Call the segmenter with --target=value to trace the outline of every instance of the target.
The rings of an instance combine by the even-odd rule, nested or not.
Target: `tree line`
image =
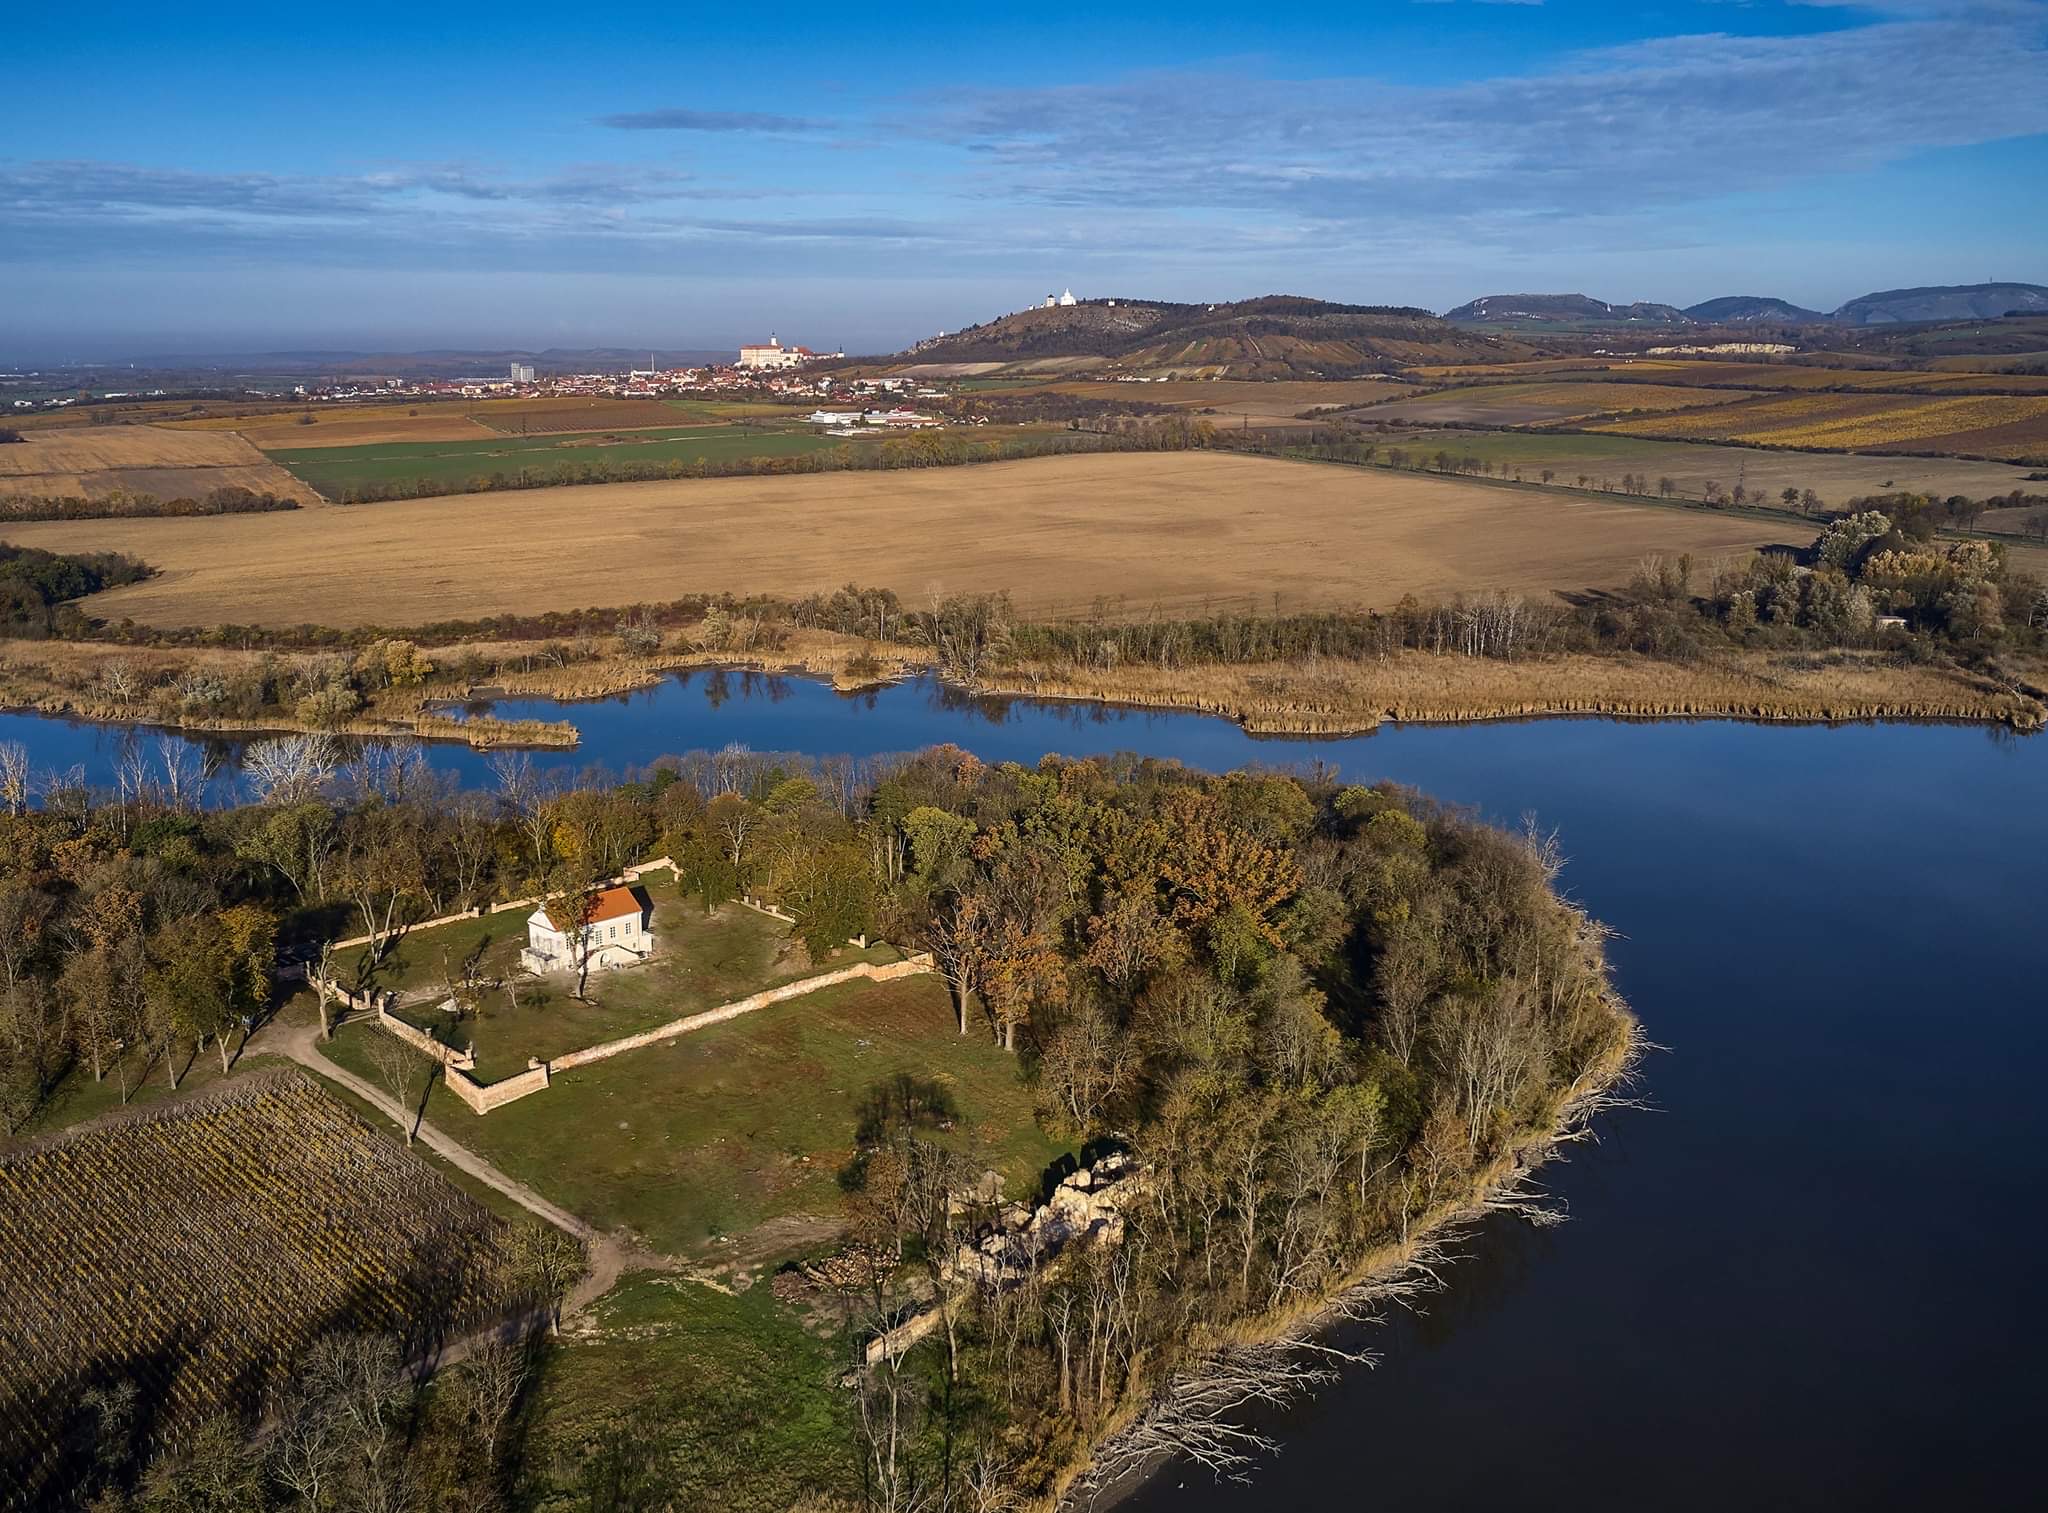
[[[1130,757],[989,766],[950,746],[888,761],[815,760],[730,750],[667,760],[628,782],[555,783],[508,756],[487,791],[448,788],[407,748],[369,747],[350,760],[322,737],[290,737],[250,749],[244,805],[203,809],[192,777],[158,771],[110,796],[56,781],[0,819],[1,1077],[17,1124],[65,1078],[170,1076],[206,1043],[228,1058],[261,1005],[274,941],[302,955],[348,930],[372,936],[354,970],[370,979],[410,921],[529,889],[569,900],[657,846],[676,859],[684,908],[747,892],[779,901],[815,952],[865,930],[934,953],[952,1006],[933,1039],[979,1034],[1011,1050],[1046,1128],[1091,1150],[1122,1148],[1144,1176],[1118,1230],[1018,1279],[954,1286],[951,1259],[990,1218],[943,1128],[944,1105],[907,1095],[869,1108],[846,1179],[850,1263],[836,1286],[852,1380],[842,1489],[879,1508],[994,1506],[1046,1492],[1098,1435],[1237,1331],[1263,1329],[1341,1288],[1364,1255],[1473,1195],[1629,1052],[1631,1025],[1608,988],[1597,927],[1555,896],[1556,850],[1539,836],[1509,836],[1401,790],[1257,770],[1212,777]],[[249,1508],[355,1506],[285,1474],[303,1419],[232,1426],[164,1461],[132,1494],[146,1510],[206,1506],[204,1487],[228,1483]],[[466,1479],[462,1503],[431,1503],[448,1439],[387,1433],[335,1489],[370,1476],[391,1507],[500,1506],[581,1486],[587,1465],[486,1450],[502,1477]],[[358,1385],[385,1407],[343,1416],[371,1431],[415,1391],[381,1368]],[[454,1377],[420,1409],[475,1430],[474,1385]],[[889,1333],[922,1300],[936,1299],[944,1325],[914,1350]],[[664,1484],[655,1465],[606,1506],[659,1508]],[[478,1013],[480,987],[449,962],[450,994]],[[621,1437],[659,1444],[659,1428],[627,1417]]]
[[[149,494],[118,491],[103,497],[20,495],[0,496],[0,523],[58,520],[184,517],[281,511],[301,508],[298,500],[235,486],[222,486],[199,497],[184,496],[168,499]]]

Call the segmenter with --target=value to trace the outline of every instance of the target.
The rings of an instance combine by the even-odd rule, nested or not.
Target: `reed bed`
[[[1694,665],[1627,656],[1603,657],[1573,655],[1509,662],[1411,652],[1380,660],[1253,664],[1178,668],[1130,667],[1102,670],[1025,664],[994,675],[988,691],[1190,710],[1228,717],[1256,734],[1344,734],[1371,730],[1384,721],[1443,722],[1569,714],[1675,718],[1698,717],[1807,721],[1919,718],[1997,722],[2023,730],[2041,730],[2048,712],[2035,698],[1954,669],[1898,666],[1873,653],[1816,660],[1751,653]]]

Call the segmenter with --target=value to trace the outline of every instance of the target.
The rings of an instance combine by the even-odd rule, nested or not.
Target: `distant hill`
[[[1777,298],[1752,296],[1731,296],[1712,299],[1686,308],[1683,313],[1699,323],[1721,325],[1802,325],[1824,323],[1829,319],[1826,314],[1795,305]]]
[[[1670,305],[1648,302],[1614,305],[1580,294],[1505,294],[1480,297],[1445,313],[1444,320],[1457,324],[1522,325],[1567,324],[1605,324],[1683,326],[1696,323],[1686,312]]]
[[[645,365],[651,356],[661,368],[732,361],[733,351],[693,351],[614,347],[578,349],[435,350],[395,353],[320,350],[219,354],[171,354],[137,359],[133,366],[150,369],[255,373],[270,372],[341,377],[394,376],[413,378],[503,377],[511,362],[532,363],[541,375],[623,370]]]
[[[2048,286],[2020,283],[1987,283],[1970,285],[1921,287],[1877,292],[1850,301],[1835,312],[1835,321],[1856,326],[1993,319],[2012,314],[2048,313]]]
[[[1263,379],[1337,378],[1392,371],[1419,363],[1505,360],[1529,355],[1531,350],[1512,340],[1458,329],[1419,308],[1347,305],[1293,296],[1268,296],[1212,305],[1124,299],[1086,300],[1073,305],[1030,308],[919,343],[896,360],[921,365],[995,364],[1055,371],[1117,370],[1148,376],[1171,373]]]

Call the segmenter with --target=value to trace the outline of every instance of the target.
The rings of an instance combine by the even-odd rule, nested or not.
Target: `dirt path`
[[[433,1124],[421,1120],[417,1132],[418,1141],[462,1171],[586,1244],[589,1273],[565,1298],[561,1314],[564,1320],[589,1306],[615,1285],[629,1265],[660,1265],[661,1258],[643,1254],[550,1201],[525,1184],[509,1176]],[[409,1122],[404,1110],[383,1091],[319,1053],[317,1024],[275,1024],[263,1038],[262,1051],[287,1057],[319,1077],[342,1085],[403,1128]]]

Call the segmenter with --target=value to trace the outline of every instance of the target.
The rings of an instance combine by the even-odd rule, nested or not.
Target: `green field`
[[[731,1513],[780,1513],[818,1494],[850,1499],[859,1489],[851,1423],[853,1396],[835,1386],[848,1354],[842,1342],[807,1332],[793,1310],[779,1305],[764,1282],[736,1295],[682,1277],[634,1277],[605,1298],[549,1358],[534,1402],[528,1465],[582,1469],[580,1475],[545,1470],[542,1506],[716,1508]]]
[[[553,478],[562,471],[604,465],[658,466],[802,455],[845,443],[804,429],[699,425],[684,428],[505,437],[487,441],[377,443],[358,446],[272,450],[267,454],[328,498],[341,498],[350,486],[406,484],[425,478],[455,490],[498,474],[511,481],[527,471]],[[570,477],[561,482],[597,481]]]
[[[487,1083],[527,1070],[529,1058],[546,1059],[650,1029],[759,991],[862,962],[880,966],[902,959],[894,948],[879,944],[860,951],[847,947],[816,964],[793,938],[787,923],[730,902],[708,916],[696,903],[656,900],[657,955],[643,966],[591,974],[585,1002],[574,998],[568,976],[519,980],[516,1005],[503,989],[489,994],[484,1015],[456,1020],[435,1006],[444,976],[442,953],[458,968],[466,953],[480,950],[486,975],[497,980],[511,976],[525,938],[526,910],[510,911],[411,935],[381,967],[376,980],[385,987],[429,990],[429,996],[399,1008],[399,1015],[448,1044],[474,1051],[476,1079]]]
[[[426,1115],[504,1170],[601,1227],[627,1227],[666,1251],[697,1254],[776,1219],[792,1221],[792,1235],[835,1227],[840,1206],[839,1173],[852,1157],[861,1101],[899,1071],[942,1083],[958,1111],[952,1138],[979,1164],[1002,1172],[1013,1197],[1032,1193],[1039,1175],[1064,1149],[1038,1127],[1018,1062],[979,1030],[958,1036],[946,990],[935,976],[881,984],[853,983],[777,1004],[735,1020],[562,1074],[545,1090],[478,1117],[436,1083]],[[367,1051],[372,1026],[344,1026],[325,1050],[339,1064],[375,1082]],[[773,1231],[754,1248],[774,1254]]]

